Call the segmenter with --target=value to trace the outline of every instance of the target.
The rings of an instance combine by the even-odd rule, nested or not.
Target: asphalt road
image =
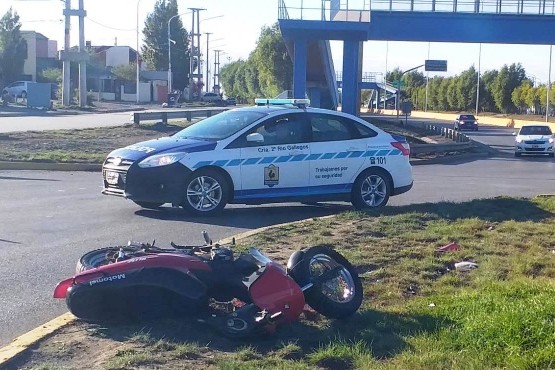
[[[0,345],[66,311],[65,302],[52,299],[53,288],[58,281],[72,274],[78,257],[88,250],[105,246],[125,243],[129,240],[151,241],[155,238],[158,245],[168,245],[170,241],[194,243],[202,241],[201,230],[208,230],[214,240],[259,227],[337,213],[350,208],[350,204],[333,204],[317,207],[296,204],[251,206],[228,206],[222,215],[215,218],[201,219],[190,217],[178,210],[154,211],[141,210],[128,200],[100,195],[100,174],[81,172],[0,171],[0,251],[2,255],[0,261]],[[555,191],[555,162],[541,159],[492,158],[477,161],[414,167],[415,186],[410,192],[390,199],[392,206],[426,202],[449,201],[462,201],[499,195],[528,196]]]

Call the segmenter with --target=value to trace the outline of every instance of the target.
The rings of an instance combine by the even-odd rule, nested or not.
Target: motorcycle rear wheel
[[[136,248],[128,247],[107,247],[91,251],[81,256],[77,263],[76,272],[78,273],[95,268],[109,264],[115,262],[113,256],[118,254],[119,250],[123,248],[124,252],[129,253],[133,253],[137,256],[141,254],[138,253]]]
[[[339,253],[329,246],[317,246],[307,249],[304,253],[303,258],[295,268],[290,273],[291,277],[302,287],[306,286],[317,281],[318,277],[327,272],[338,267],[340,268],[337,276],[308,288],[304,293],[306,302],[314,309],[323,315],[329,318],[339,319],[348,317],[355,313],[361,305],[363,297],[363,290],[361,281],[353,266]]]

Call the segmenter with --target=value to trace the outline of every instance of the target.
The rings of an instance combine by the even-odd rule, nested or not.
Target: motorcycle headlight
[[[188,153],[167,153],[163,154],[154,155],[143,160],[137,165],[142,168],[158,167],[172,164],[182,159]]]

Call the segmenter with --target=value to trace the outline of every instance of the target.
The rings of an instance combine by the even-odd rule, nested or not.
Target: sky
[[[207,9],[200,12],[200,33],[210,32],[209,50],[218,49],[223,50],[220,61],[224,64],[230,61],[247,58],[254,48],[262,27],[271,25],[278,20],[278,0],[178,0],[178,4],[184,26],[189,31],[191,27],[190,7]],[[434,72],[429,75],[449,76],[458,74],[473,65],[478,69],[479,44],[366,41],[363,47],[363,72],[384,72],[398,67],[404,70],[423,64],[425,59],[436,59],[447,60],[449,71],[441,73]],[[136,48],[137,3],[138,5],[139,24],[141,31],[147,14],[153,10],[156,0],[84,0],[87,16],[85,24],[86,40],[90,40],[93,45],[126,45]],[[549,72],[549,46],[482,44],[480,63],[481,71],[501,68],[504,64],[521,63],[529,76],[538,82],[547,83]],[[0,0],[0,16],[11,7],[20,15],[23,30],[33,30],[41,33],[51,39],[57,40],[59,49],[63,46],[64,25],[62,20],[63,2],[59,0]],[[332,42],[332,53],[336,70],[340,70],[342,66],[342,42]],[[71,39],[74,46],[78,40],[78,19],[72,17]],[[302,0],[286,0],[287,6],[294,6]],[[206,50],[206,43],[204,35],[201,40],[202,50]],[[78,0],[72,0],[73,7],[78,7]],[[214,58],[211,50],[208,58]]]

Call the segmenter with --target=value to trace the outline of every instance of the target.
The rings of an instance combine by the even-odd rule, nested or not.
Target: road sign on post
[[[434,71],[443,72],[447,71],[447,61],[445,60],[425,60],[425,71]]]

